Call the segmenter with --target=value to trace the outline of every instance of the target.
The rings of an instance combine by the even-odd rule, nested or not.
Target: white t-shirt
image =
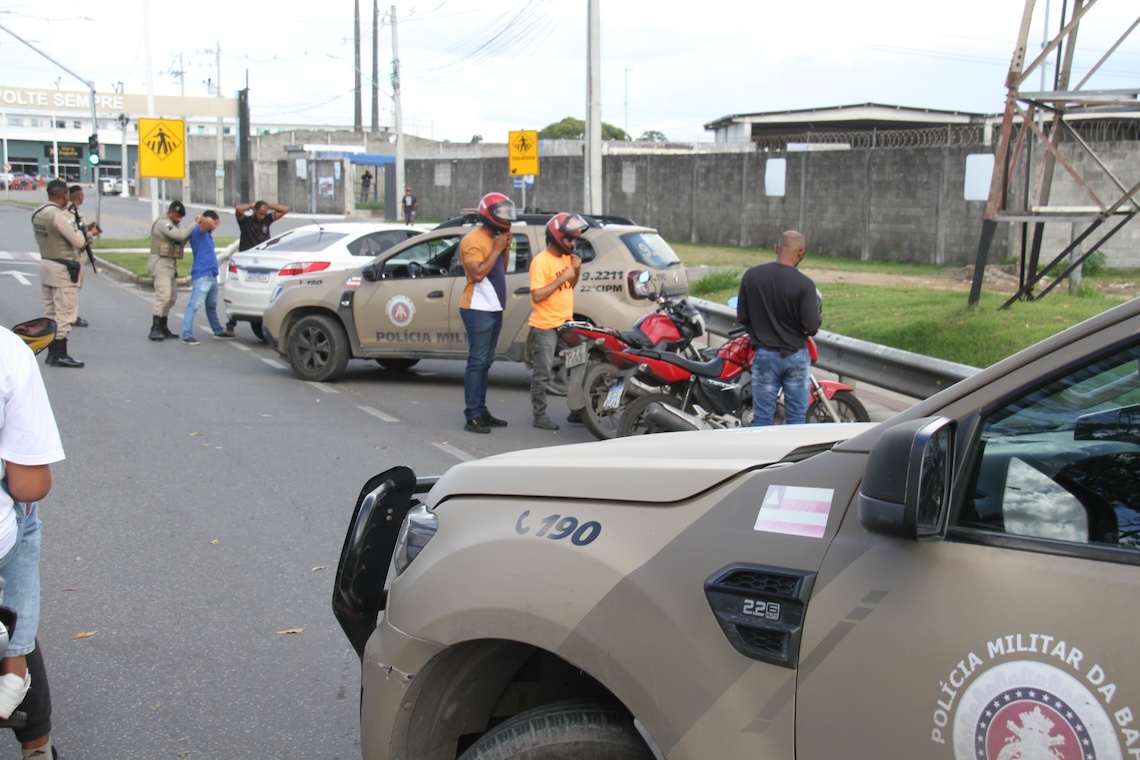
[[[34,354],[23,340],[6,328],[0,327],[0,477],[6,475],[6,462],[24,465],[37,465],[50,464],[65,459],[57,426]],[[17,528],[13,501],[5,489],[0,489],[0,558],[5,555],[14,547]]]

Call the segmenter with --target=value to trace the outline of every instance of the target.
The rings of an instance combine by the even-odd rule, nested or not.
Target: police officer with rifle
[[[75,215],[67,213],[69,195],[67,183],[56,178],[47,184],[48,202],[33,212],[31,219],[41,258],[40,270],[41,294],[45,315],[57,323],[56,337],[48,347],[46,363],[51,366],[81,368],[85,364],[68,355],[68,336],[78,316],[78,294],[82,268],[80,256],[89,244],[89,239],[99,233],[98,224],[92,224],[83,232],[78,227]]]
[[[69,187],[70,202],[68,209],[75,218],[77,228],[86,235],[88,227],[83,221],[78,209],[84,200],[84,188],[77,184]],[[88,242],[84,249],[88,260],[91,264],[93,272],[98,273],[90,242]],[[74,326],[79,327],[88,327],[89,323],[78,314]],[[91,238],[101,233],[97,223],[93,222],[90,226],[94,229]],[[83,284],[83,277],[81,272],[80,280],[78,284],[81,290]]]

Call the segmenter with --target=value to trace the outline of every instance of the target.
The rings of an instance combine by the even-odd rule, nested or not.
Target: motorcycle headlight
[[[392,564],[396,575],[401,574],[419,554],[438,530],[438,517],[422,504],[416,504],[407,514],[402,524],[393,555]]]

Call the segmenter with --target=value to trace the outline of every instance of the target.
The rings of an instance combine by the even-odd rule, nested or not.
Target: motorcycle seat
[[[637,348],[652,348],[653,346],[651,339],[639,330],[617,331],[617,336],[630,346]]]
[[[640,356],[657,359],[682,368],[697,376],[710,377],[719,377],[723,371],[724,360],[718,357],[707,361],[694,361],[674,353],[648,350],[643,350],[635,352]]]

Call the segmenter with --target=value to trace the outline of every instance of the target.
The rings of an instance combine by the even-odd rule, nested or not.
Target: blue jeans
[[[200,306],[204,303],[207,318],[214,334],[219,335],[224,331],[217,315],[218,284],[216,276],[208,275],[192,279],[192,289],[189,301],[183,316],[182,338],[189,338],[193,336],[193,321]]]
[[[495,352],[502,326],[503,312],[491,312],[460,308],[460,313],[466,329],[469,351],[464,379],[465,420],[477,419],[487,415],[486,398],[489,370],[495,358]]]
[[[41,523],[38,517],[37,502],[31,502],[26,515],[23,503],[17,501],[15,507],[17,518],[17,540],[13,551],[4,557],[0,572],[6,583],[3,593],[3,604],[17,612],[17,624],[5,656],[9,657],[26,655],[34,650],[40,612],[40,586],[39,571],[41,540]]]
[[[753,426],[773,425],[779,391],[783,388],[785,424],[805,424],[810,395],[809,382],[811,361],[806,347],[784,358],[777,352],[758,347],[755,352],[751,375],[753,399]]]

